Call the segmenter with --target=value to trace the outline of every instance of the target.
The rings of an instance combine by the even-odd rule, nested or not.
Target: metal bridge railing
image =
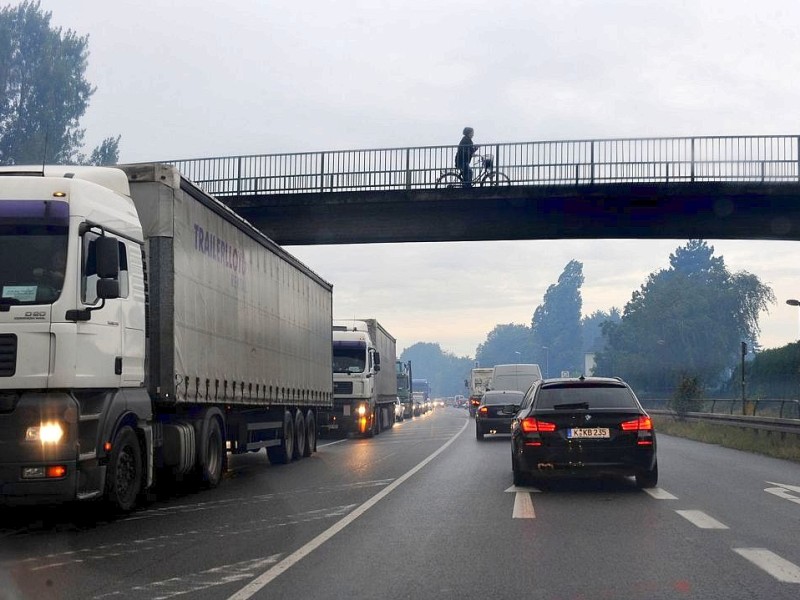
[[[738,182],[800,182],[800,135],[765,136],[709,137],[547,141],[483,144],[479,152],[493,154],[495,171],[505,174],[512,185],[588,185],[606,183]],[[373,190],[434,189],[443,173],[456,171],[453,166],[456,146],[428,146],[424,147],[349,150],[207,158],[164,161],[177,167],[183,175],[209,193],[217,196]]]

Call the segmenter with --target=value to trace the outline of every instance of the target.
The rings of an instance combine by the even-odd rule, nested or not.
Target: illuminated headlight
[[[58,443],[62,438],[64,434],[64,431],[60,423],[57,422],[41,423],[40,426],[35,426],[27,428],[25,437],[26,441],[39,441],[42,443]]]
[[[360,404],[357,409],[357,413],[359,416],[363,416],[367,413],[366,407],[364,404]]]

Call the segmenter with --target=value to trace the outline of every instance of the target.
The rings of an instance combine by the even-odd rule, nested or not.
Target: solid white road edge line
[[[800,583],[800,567],[786,560],[774,553],[764,548],[734,548],[733,550],[738,554],[765,571],[779,581],[786,583]]]
[[[256,578],[250,583],[229,598],[229,600],[247,600],[262,589],[272,581],[345,528],[433,460],[459,437],[470,423],[467,419],[461,429],[437,450],[388,486],[376,494],[328,529],[317,536],[277,564]]]

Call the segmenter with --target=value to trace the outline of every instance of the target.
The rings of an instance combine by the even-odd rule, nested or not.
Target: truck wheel
[[[312,455],[316,451],[317,429],[315,416],[313,411],[309,410],[306,415],[305,419],[306,431],[306,437],[305,435],[306,443],[303,452],[303,456],[308,457]]]
[[[130,511],[135,505],[140,492],[143,478],[142,467],[142,459],[139,441],[134,431],[128,426],[123,426],[115,436],[107,469],[105,490],[107,500],[117,509],[124,512]]]
[[[305,449],[307,441],[306,436],[306,425],[302,410],[298,409],[295,414],[294,423],[294,432],[295,438],[294,449],[292,457],[294,459],[299,459],[305,456]]]
[[[380,410],[376,407],[372,413],[372,425],[369,433],[368,434],[370,438],[379,434],[381,430],[380,425]]]
[[[266,448],[271,464],[286,464],[290,461],[294,451],[294,427],[292,418],[289,412],[285,411],[284,416],[284,420],[282,436],[280,445]]]
[[[209,416],[203,424],[199,452],[199,471],[202,484],[207,487],[214,488],[218,486],[222,477],[226,450],[219,421],[215,416]]]
[[[394,408],[385,407],[386,423],[386,429],[391,429],[394,427],[395,419],[395,415]]]

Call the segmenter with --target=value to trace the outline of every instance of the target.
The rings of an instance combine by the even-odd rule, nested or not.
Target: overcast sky
[[[98,88],[82,121],[90,148],[107,136],[122,134],[120,160],[126,162],[301,151],[456,144],[465,125],[474,126],[476,143],[656,136],[799,134],[800,4],[797,0],[433,0],[236,0],[172,0],[165,2],[74,0],[42,0],[42,7],[53,12],[52,23],[90,37],[88,79]],[[566,240],[289,248],[334,286],[335,317],[376,317],[397,337],[399,350],[419,341],[438,341],[445,350],[470,357],[496,323],[529,323],[534,309],[570,259],[584,263],[583,314],[623,306],[649,273],[668,266],[668,254],[687,241],[588,241]],[[710,241],[731,271],[748,270],[774,288],[778,301],[761,319],[763,346],[775,347],[797,340],[799,313],[784,300],[800,296],[796,243]]]

